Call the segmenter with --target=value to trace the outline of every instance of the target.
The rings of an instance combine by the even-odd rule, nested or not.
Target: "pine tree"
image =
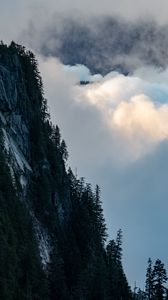
[[[167,277],[166,271],[164,265],[161,261],[160,259],[157,259],[154,266],[153,270],[153,274],[154,290],[154,299],[159,300],[163,300],[165,295],[166,290],[164,285],[167,281],[168,278]]]
[[[122,259],[122,231],[120,228],[117,233],[116,242],[116,260],[118,264],[120,264]]]
[[[132,299],[132,294],[122,267],[122,259],[121,261],[122,255],[122,232],[120,229],[117,233],[117,235],[116,240],[111,240],[108,244],[106,248],[107,258],[108,269],[109,279],[109,283],[110,293],[111,299],[118,300],[122,299],[129,300],[127,299]]]
[[[61,136],[59,127],[56,125],[56,127],[53,126],[53,129],[52,140],[58,149],[60,148],[61,142]]]
[[[106,242],[107,234],[107,230],[104,216],[103,212],[102,203],[100,197],[100,189],[98,185],[96,185],[95,193],[94,198],[95,209],[96,223],[96,227],[98,231],[98,237],[99,235],[101,245],[104,245],[105,240]]]
[[[146,273],[146,282],[145,289],[146,295],[148,300],[152,300],[154,292],[154,279],[153,274],[152,261],[150,257],[148,260],[148,265]]]

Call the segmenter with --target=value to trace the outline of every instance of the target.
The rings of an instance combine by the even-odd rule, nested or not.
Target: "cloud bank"
[[[91,17],[89,14],[86,18],[80,15],[60,15],[53,12],[49,17],[44,12],[43,17],[38,17],[38,13],[31,20],[20,35],[19,40],[29,47],[33,48],[39,53],[47,57],[59,57],[63,64],[73,65],[80,64],[86,65],[90,69],[92,73],[100,73],[104,75],[114,70],[126,74],[130,74],[144,65],[158,67],[166,69],[168,65],[168,54],[166,49],[168,48],[168,25],[161,26],[155,22],[148,19],[141,21],[127,21],[120,17],[109,16]]]
[[[153,78],[152,83],[152,77],[148,80],[151,69],[142,70],[136,71],[136,74],[147,72],[146,80],[136,76],[125,76],[116,72],[112,72],[104,77],[98,74],[92,75],[87,67],[80,65],[74,66],[62,65],[57,59],[51,58],[44,58],[39,61],[41,69],[49,96],[49,102],[52,108],[51,113],[52,117],[55,118],[55,112],[54,105],[58,106],[61,112],[65,113],[64,109],[67,107],[72,114],[72,122],[74,113],[80,112],[85,117],[87,123],[89,118],[92,113],[98,123],[97,128],[103,128],[107,132],[108,142],[111,140],[112,148],[116,147],[120,148],[121,144],[124,146],[123,152],[128,155],[124,156],[120,151],[121,156],[128,160],[134,160],[140,158],[153,150],[161,143],[168,140],[168,85],[166,81],[167,70],[159,74],[156,70],[152,70]],[[79,81],[90,81],[90,85],[79,85]],[[165,78],[164,84],[158,82],[161,78]],[[80,122],[80,118],[76,117],[77,121]],[[55,100],[53,104],[53,93]],[[92,123],[89,127],[93,128]],[[70,114],[67,112],[67,118]],[[61,118],[58,123],[62,122]]]

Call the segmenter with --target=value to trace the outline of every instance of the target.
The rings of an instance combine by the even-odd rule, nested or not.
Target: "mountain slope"
[[[58,126],[53,126],[50,121],[47,109],[47,104],[44,98],[42,81],[38,69],[38,65],[34,55],[23,47],[12,42],[10,46],[0,44],[0,162],[1,166],[0,179],[0,226],[1,244],[0,267],[0,291],[1,299],[67,299],[97,299],[131,299],[132,295],[122,268],[121,253],[121,235],[109,243],[106,250],[105,244],[107,233],[101,204],[99,187],[93,188],[82,179],[76,178],[71,170],[67,171],[65,166],[68,155],[66,144],[62,139]]]

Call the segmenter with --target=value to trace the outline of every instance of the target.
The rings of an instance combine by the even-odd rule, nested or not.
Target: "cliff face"
[[[48,235],[43,227],[35,216],[33,209],[28,201],[27,192],[34,171],[31,165],[31,151],[30,122],[29,114],[31,114],[29,105],[30,101],[25,82],[25,77],[22,62],[17,54],[13,53],[5,55],[1,55],[0,58],[0,124],[3,134],[5,150],[8,157],[8,163],[14,185],[15,185],[17,181],[19,196],[21,200],[25,201],[25,204],[28,208],[33,221],[34,228],[38,243],[40,254],[44,268],[50,260],[49,256],[50,248],[49,239]]]
[[[50,292],[50,288],[46,288],[47,282],[50,281],[48,277],[51,268],[53,252],[57,251],[55,243],[62,230],[65,235],[65,229],[70,213],[71,206],[68,187],[64,188],[67,183],[67,175],[63,157],[65,150],[61,144],[61,138],[58,127],[54,128],[50,123],[47,110],[47,106],[43,94],[43,90],[41,78],[38,72],[37,63],[33,54],[22,47],[12,43],[10,47],[0,44],[0,135],[2,160],[1,161],[0,184],[0,207],[5,217],[3,226],[6,227],[9,219],[16,235],[16,241],[12,247],[7,243],[4,249],[4,253],[9,248],[18,253],[18,258],[13,256],[13,263],[16,264],[16,269],[21,270],[12,290],[8,292],[8,274],[2,276],[4,282],[2,287],[0,283],[0,293],[3,299],[28,299],[41,299],[49,297]],[[39,276],[44,280],[44,287],[41,287],[42,292],[38,291],[35,298],[34,286],[38,284]],[[31,265],[33,276],[28,273],[27,267],[23,265],[22,261],[27,261],[27,264]],[[4,174],[7,174],[9,187],[3,186]],[[26,258],[28,254],[27,251],[30,251],[30,256],[36,260],[35,266],[32,266],[32,260]],[[13,220],[14,207],[18,205],[18,210]],[[18,222],[18,228],[15,228],[14,221]],[[5,232],[4,237],[8,242],[8,236]],[[22,245],[25,250],[19,254]],[[26,235],[31,231],[29,238]],[[56,257],[62,259],[57,253]],[[30,291],[26,290],[28,284]],[[18,292],[20,285],[22,291]],[[5,202],[5,206],[3,209],[3,202]],[[2,258],[6,264],[5,257]],[[11,270],[9,269],[9,273],[13,274]],[[54,131],[57,131],[54,138]],[[0,268],[2,267],[0,259]],[[23,220],[18,219],[23,217]]]
[[[65,142],[62,138],[58,127],[51,124],[48,113],[46,101],[43,94],[43,86],[38,70],[38,65],[34,55],[23,47],[12,43],[8,48],[6,45],[0,44],[0,238],[0,296],[2,300],[62,299],[67,300],[84,299],[88,300],[131,299],[131,293],[121,265],[121,241],[119,236],[120,243],[114,241],[110,243],[107,252],[104,244],[107,236],[106,227],[101,204],[99,186],[94,192],[90,184],[86,184],[83,178],[79,179],[74,176],[71,170],[67,171],[65,166],[68,154]]]

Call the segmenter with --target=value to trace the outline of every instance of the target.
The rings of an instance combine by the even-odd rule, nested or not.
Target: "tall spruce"
[[[108,244],[106,248],[107,256],[108,269],[109,279],[109,290],[111,298],[111,299],[118,300],[123,299],[127,300],[128,299],[132,299],[132,294],[125,275],[124,272],[122,264],[122,233],[121,228],[117,233],[117,235],[116,240],[111,240]]]
[[[100,187],[97,185],[96,184],[94,199],[95,208],[96,220],[95,220],[99,238],[100,238],[100,242],[103,246],[106,240],[107,236],[107,230],[104,216],[103,211],[102,204],[100,196]]]
[[[154,295],[154,277],[153,270],[152,261],[150,257],[148,260],[148,265],[146,273],[146,281],[145,288],[146,296],[148,300],[152,300]]]
[[[168,278],[167,277],[166,270],[163,263],[162,263],[160,259],[157,259],[154,266],[153,270],[153,274],[154,290],[154,299],[158,300],[162,300],[164,299],[166,295],[166,291],[165,284],[166,283]]]

